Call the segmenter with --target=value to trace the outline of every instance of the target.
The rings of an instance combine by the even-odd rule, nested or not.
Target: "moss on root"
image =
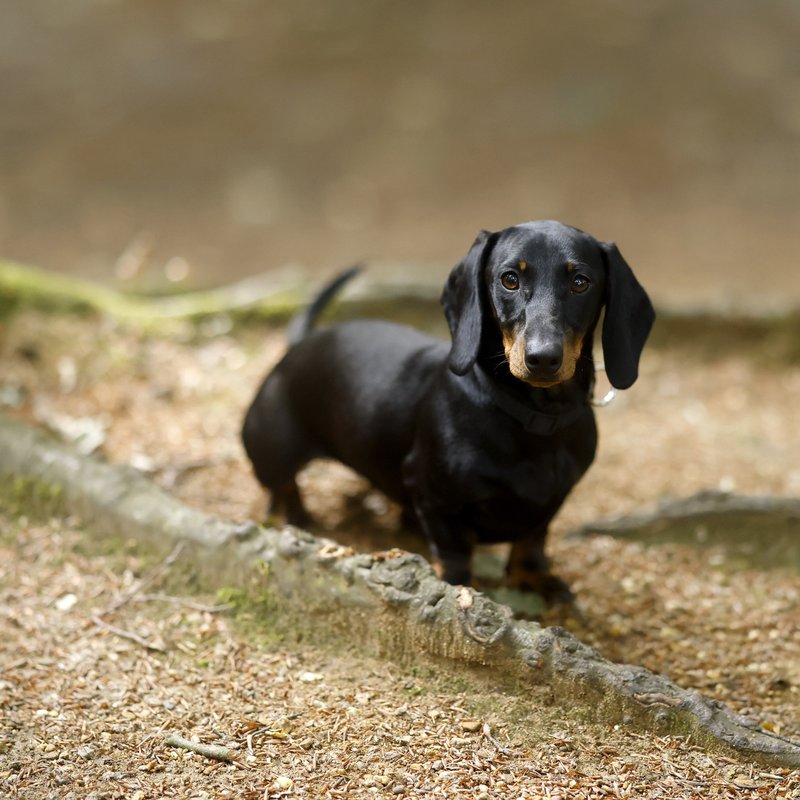
[[[61,486],[49,483],[40,479],[11,473],[0,474],[0,510],[10,516],[15,518],[23,516],[34,522],[42,522],[60,514],[64,509],[64,492]]]

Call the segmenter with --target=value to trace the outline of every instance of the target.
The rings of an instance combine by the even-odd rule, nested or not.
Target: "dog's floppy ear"
[[[486,258],[497,237],[488,231],[481,230],[466,256],[452,269],[440,298],[452,337],[452,345],[448,361],[450,370],[458,375],[465,375],[474,364],[478,356],[482,333],[484,310],[482,279]]]
[[[619,389],[626,389],[637,380],[640,355],[655,318],[655,312],[648,296],[636,279],[631,269],[614,243],[599,243],[607,266],[606,306],[602,332],[602,342],[606,374],[612,385]]]

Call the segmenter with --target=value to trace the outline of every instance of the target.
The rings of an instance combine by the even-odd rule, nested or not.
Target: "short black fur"
[[[450,273],[441,299],[452,336],[452,346],[408,327],[380,321],[358,320],[312,331],[314,320],[333,292],[355,273],[339,276],[293,324],[295,342],[261,386],[244,420],[243,442],[258,479],[272,494],[273,510],[300,526],[308,520],[294,477],[314,457],[333,457],[351,466],[406,509],[426,533],[438,571],[451,583],[469,583],[472,548],[479,542],[513,542],[507,577],[515,587],[539,592],[554,602],[571,597],[566,585],[551,573],[543,550],[548,524],[594,458],[597,436],[590,400],[594,381],[592,338],[603,308],[602,344],[609,379],[616,388],[627,388],[637,379],[639,358],[654,319],[652,304],[615,245],[600,242],[578,230],[550,220],[515,226],[496,233],[482,231],[464,259]]]

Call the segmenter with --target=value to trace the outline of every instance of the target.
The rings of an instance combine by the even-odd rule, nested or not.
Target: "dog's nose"
[[[561,367],[563,360],[563,350],[561,346],[554,343],[545,345],[529,346],[525,352],[525,362],[528,369],[535,375],[555,375]]]

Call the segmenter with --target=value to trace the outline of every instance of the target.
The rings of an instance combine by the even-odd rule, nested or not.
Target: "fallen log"
[[[122,291],[90,281],[13,262],[0,260],[0,312],[22,306],[62,312],[91,312],[105,314],[121,321],[146,326],[177,320],[194,320],[222,314],[235,318],[256,316],[260,319],[283,322],[307,302],[309,297],[307,282],[297,269],[284,268],[250,276],[225,285],[175,294],[151,296]],[[409,301],[419,311],[437,307],[441,282],[418,270],[411,279],[373,280],[364,282],[350,290],[343,304],[356,313],[381,314]]]
[[[570,534],[577,538],[600,534],[652,544],[674,542],[702,547],[717,547],[723,550],[733,563],[742,563],[764,569],[777,567],[783,569],[793,568],[800,572],[800,499],[791,497],[755,496],[719,491],[703,491],[686,498],[667,500],[649,509],[592,523]]]

